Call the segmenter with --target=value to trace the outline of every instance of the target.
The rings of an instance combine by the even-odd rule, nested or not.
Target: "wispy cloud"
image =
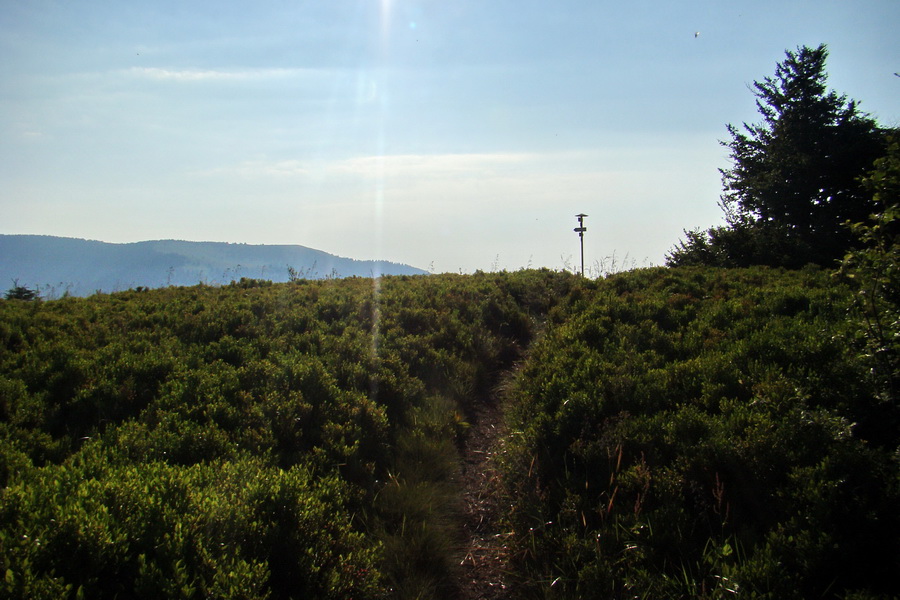
[[[329,166],[329,170],[337,173],[379,177],[418,176],[426,175],[437,176],[483,175],[489,172],[521,166],[539,160],[539,155],[526,153],[477,153],[461,154],[434,154],[428,155],[412,154],[358,157],[337,161]]]
[[[539,161],[540,155],[524,153],[475,153],[471,154],[443,154],[425,155],[413,154],[354,157],[330,161],[314,160],[305,161],[295,160],[249,160],[235,165],[208,169],[196,174],[209,176],[236,175],[245,178],[279,178],[310,175],[367,180],[378,178],[394,179],[412,179],[429,178],[434,179],[484,177],[510,170],[514,170]]]
[[[257,80],[290,79],[308,75],[316,71],[311,69],[281,68],[231,69],[176,69],[157,67],[133,67],[124,71],[130,76],[153,80],[183,82],[224,81],[234,81],[239,82]]]

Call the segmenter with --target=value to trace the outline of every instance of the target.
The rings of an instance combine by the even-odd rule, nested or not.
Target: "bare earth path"
[[[493,460],[503,436],[503,424],[502,411],[498,401],[492,396],[474,406],[469,416],[470,426],[463,450],[462,482],[465,519],[464,532],[467,542],[459,557],[460,571],[459,591],[461,600],[494,600],[509,597],[506,579],[506,563],[505,536],[499,529],[500,508],[499,504],[500,490],[499,475]]]

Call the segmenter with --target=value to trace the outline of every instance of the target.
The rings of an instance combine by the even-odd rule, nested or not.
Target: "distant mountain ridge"
[[[38,235],[0,235],[0,290],[12,288],[14,283],[41,291],[44,296],[57,297],[67,293],[81,297],[100,291],[107,292],[120,291],[140,286],[152,288],[170,285],[225,284],[243,277],[281,282],[289,280],[291,276],[310,279],[357,276],[426,274],[426,271],[407,265],[386,261],[349,259],[299,245],[257,245],[217,242],[196,242],[173,240],[158,240],[119,244],[73,238]]]

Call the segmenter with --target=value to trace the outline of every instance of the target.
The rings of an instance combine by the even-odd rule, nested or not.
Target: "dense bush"
[[[221,288],[205,286],[137,291],[36,303],[0,302],[0,521],[0,597],[91,597],[340,598],[415,597],[452,592],[446,563],[454,540],[456,437],[464,432],[465,412],[530,341],[541,316],[573,284],[573,276],[545,271],[495,275],[362,279],[270,285],[249,281]]]
[[[659,269],[615,276],[584,290],[576,304],[554,314],[555,325],[535,347],[518,380],[513,402],[506,476],[511,496],[516,557],[527,596],[597,598],[842,597],[852,592],[882,594],[898,591],[893,574],[900,558],[896,456],[866,436],[868,415],[875,399],[847,338],[849,290],[833,286],[827,274],[759,270]]]
[[[506,371],[518,373],[510,392],[510,436],[504,443],[510,549],[522,597],[859,598],[897,594],[893,575],[899,556],[897,434],[885,412],[884,377],[875,377],[852,313],[853,293],[820,271],[644,269],[596,281],[545,271],[264,284],[247,280],[228,287],[170,288],[36,302],[0,301],[0,598],[210,597],[215,598],[455,598],[453,553],[459,544],[459,449],[471,414]]]

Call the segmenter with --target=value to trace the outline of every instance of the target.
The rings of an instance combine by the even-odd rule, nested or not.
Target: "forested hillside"
[[[244,279],[229,286],[169,288],[46,301],[0,300],[0,597],[20,598],[458,598],[460,457],[474,408],[502,385],[509,427],[498,448],[504,493],[497,537],[505,540],[509,586],[493,597],[627,598],[869,598],[900,594],[894,575],[900,558],[898,518],[897,411],[879,392],[849,289],[821,270],[664,268],[633,271],[596,281],[549,271],[278,283]]]

